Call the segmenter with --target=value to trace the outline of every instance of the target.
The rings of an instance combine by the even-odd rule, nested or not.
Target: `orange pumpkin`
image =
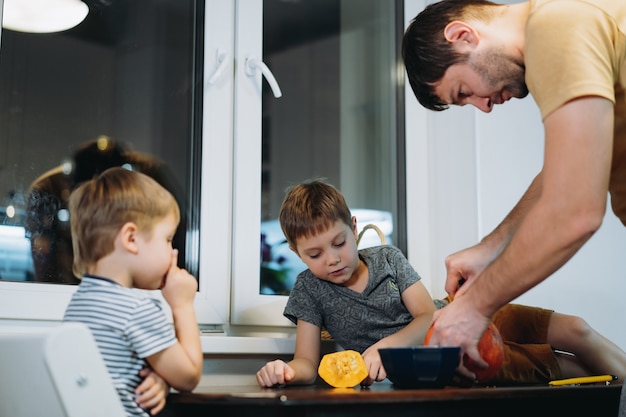
[[[318,368],[318,374],[326,383],[335,388],[344,388],[353,387],[361,383],[368,375],[367,367],[360,353],[353,350],[345,350],[324,355]]]
[[[493,378],[503,365],[504,359],[504,348],[502,339],[498,330],[494,324],[490,323],[488,327],[482,336],[478,344],[478,349],[480,356],[490,365],[486,368],[479,368],[471,358],[465,353],[463,357],[463,363],[466,368],[475,374],[477,381],[482,382],[486,382]],[[425,336],[424,345],[428,345],[433,329],[432,323]]]

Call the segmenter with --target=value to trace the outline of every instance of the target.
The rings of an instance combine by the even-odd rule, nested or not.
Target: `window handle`
[[[217,49],[216,55],[216,59],[217,67],[211,77],[207,80],[208,84],[213,85],[221,78],[228,64],[227,58],[228,54],[220,49]]]
[[[267,81],[272,90],[273,93],[276,98],[279,98],[283,95],[277,81],[271,71],[264,62],[260,60],[255,58],[247,57],[245,61],[245,74],[251,77],[256,75],[259,70]]]

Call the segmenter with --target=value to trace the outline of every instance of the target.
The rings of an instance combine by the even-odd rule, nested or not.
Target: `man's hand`
[[[490,321],[490,319],[481,315],[468,301],[468,297],[461,296],[456,298],[454,302],[434,313],[433,331],[428,345],[449,346],[461,346],[461,355],[458,372],[462,375],[473,380],[475,379],[475,375],[463,366],[463,355],[466,354],[475,362],[477,366],[486,368],[489,365],[480,357],[477,346]]]
[[[494,257],[493,251],[481,243],[452,254],[446,257],[445,262],[447,273],[445,290],[453,299],[457,294],[457,290],[461,294],[465,292],[471,286],[473,279],[477,276],[487,267]],[[463,284],[463,290],[459,290]]]

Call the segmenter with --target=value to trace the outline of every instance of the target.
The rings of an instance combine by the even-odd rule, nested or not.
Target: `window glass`
[[[50,34],[18,32],[6,29],[2,31],[0,57],[0,280],[73,284],[77,282],[71,271],[72,258],[66,198],[76,185],[110,166],[124,165],[151,175],[175,195],[181,207],[182,219],[174,244],[180,249],[179,263],[198,277],[198,242],[192,241],[191,236],[198,238],[198,206],[200,138],[199,122],[202,66],[201,46],[203,17],[202,2],[193,0],[125,1],[86,0],[90,10],[85,20],[70,30]]]
[[[288,247],[277,219],[281,202],[288,187],[302,181],[322,177],[342,191],[356,218],[359,229],[370,223],[376,224],[390,242],[406,250],[406,239],[401,232],[404,228],[404,193],[402,189],[404,174],[403,157],[404,133],[401,128],[403,121],[397,109],[403,109],[402,81],[397,70],[399,57],[398,50],[403,25],[399,2],[374,0],[334,0],[298,1],[264,0],[263,5],[263,60],[271,70],[283,95],[277,99],[268,82],[263,82],[262,140],[261,265],[259,292],[266,295],[285,295],[289,293],[297,274],[306,267]],[[366,232],[361,247],[381,244],[375,232]]]

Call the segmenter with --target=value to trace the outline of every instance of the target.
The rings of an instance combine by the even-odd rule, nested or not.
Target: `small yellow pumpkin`
[[[335,388],[344,388],[353,387],[361,383],[368,375],[367,367],[360,353],[353,350],[345,350],[324,355],[318,368],[318,374],[326,383]]]

